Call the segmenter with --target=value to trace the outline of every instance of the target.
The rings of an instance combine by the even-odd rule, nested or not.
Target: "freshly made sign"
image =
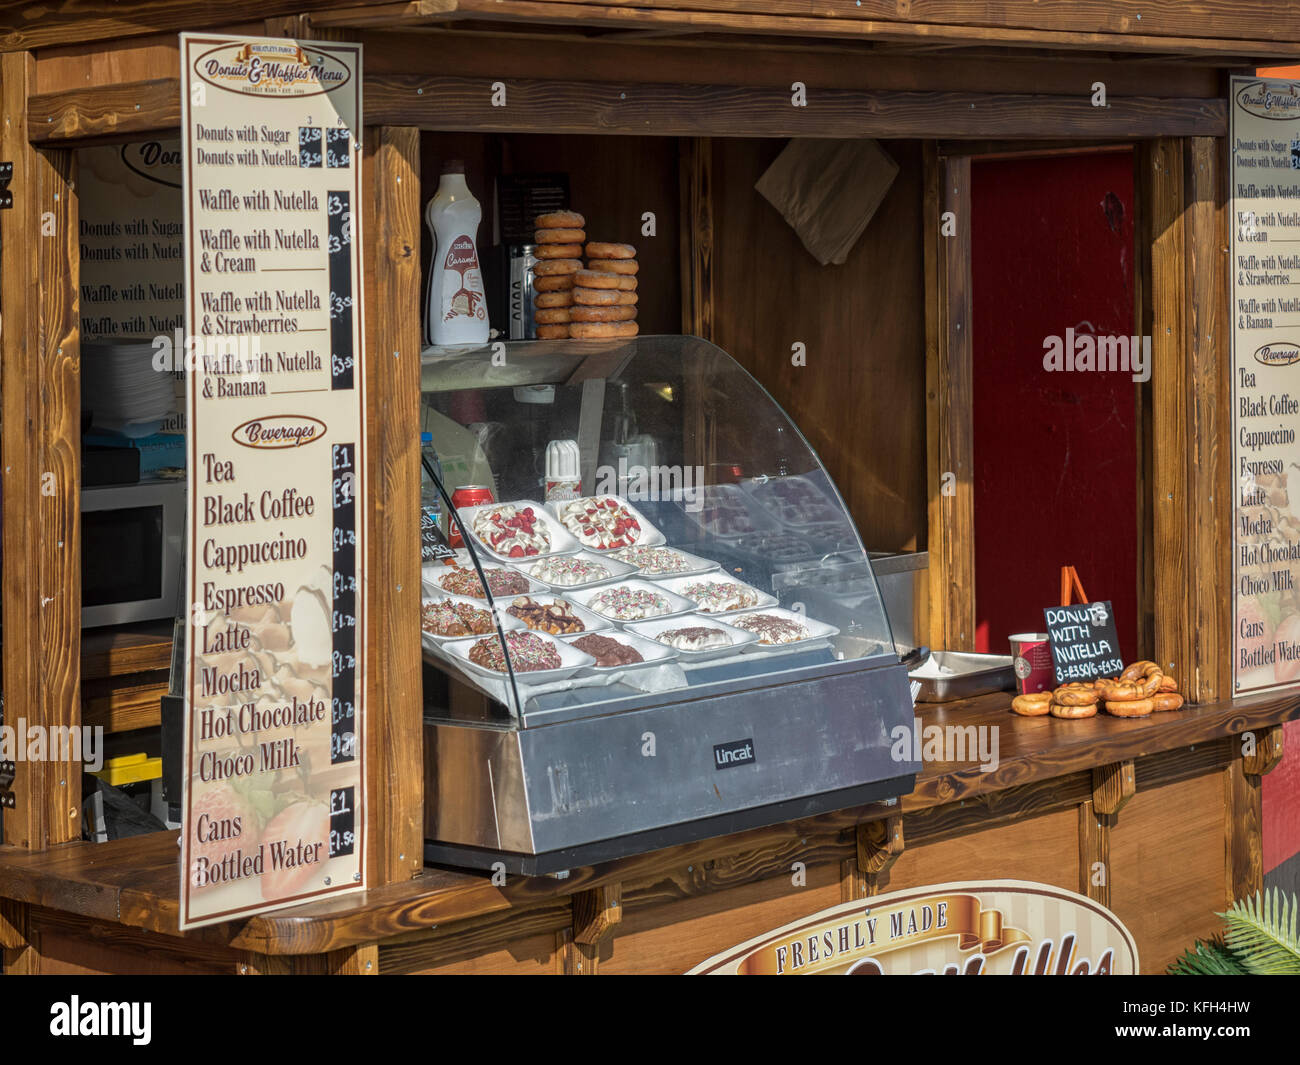
[[[188,641],[180,928],[189,928],[364,887],[364,611],[365,513],[360,241],[361,46],[182,34],[186,317],[190,368],[188,588],[193,616]]]
[[[750,940],[698,964],[688,975],[1129,975],[1138,973],[1138,954],[1133,937],[1112,912],[1084,896],[1048,885],[1010,880],[942,884],[891,893],[830,908]]]
[[[1044,609],[1044,616],[1057,684],[1087,681],[1102,677],[1117,677],[1124,667],[1120,650],[1113,610],[1109,601]]]
[[[1235,694],[1258,691],[1300,680],[1300,499],[1291,500],[1291,479],[1300,461],[1300,227],[1300,84],[1239,76],[1232,79],[1230,131],[1231,151],[1231,298],[1233,482],[1233,665]]]

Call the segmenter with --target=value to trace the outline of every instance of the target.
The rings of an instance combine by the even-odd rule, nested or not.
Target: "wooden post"
[[[2,383],[3,512],[4,578],[3,585],[5,722],[45,728],[45,756],[18,760],[13,787],[15,806],[4,815],[5,842],[34,849],[80,837],[81,763],[73,739],[80,725],[80,430],[78,250],[74,157],[70,151],[35,151],[29,144],[26,113],[35,64],[28,53],[10,53],[0,57],[3,127],[0,131],[0,157],[13,162],[13,209],[3,215],[3,250],[0,260],[0,379]]]
[[[971,303],[970,158],[940,157],[932,141],[925,148],[923,235],[925,271],[926,393],[929,583],[929,647],[950,650],[974,650],[975,612]],[[952,232],[946,237],[940,229],[946,225]]]
[[[680,175],[680,242],[683,333],[712,340],[714,318],[712,266],[713,256],[712,168],[712,140],[708,137],[679,139]]]
[[[367,884],[372,887],[417,876],[423,865],[424,790],[422,746],[423,703],[420,636],[419,462],[420,332],[420,206],[419,131],[411,128],[382,127],[366,130],[363,165],[367,416],[368,581],[366,593],[368,632],[366,726],[367,818]]]
[[[1152,410],[1155,660],[1178,679],[1191,703],[1231,696],[1231,622],[1230,511],[1231,417],[1230,340],[1221,146],[1214,138],[1164,138],[1145,144],[1144,239],[1150,251],[1150,301],[1144,312],[1143,332],[1152,336]]]

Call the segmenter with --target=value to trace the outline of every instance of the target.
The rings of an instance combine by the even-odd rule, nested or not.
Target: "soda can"
[[[477,485],[467,485],[456,488],[451,497],[452,504],[458,515],[466,509],[494,502],[491,491],[487,486]],[[464,547],[457,521],[451,521],[449,531],[449,544],[453,547]]]

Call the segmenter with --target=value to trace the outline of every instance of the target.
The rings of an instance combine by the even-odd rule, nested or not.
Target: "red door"
[[[977,651],[1006,654],[1008,634],[1044,630],[1042,608],[1058,604],[1060,566],[1074,564],[1090,599],[1112,601],[1124,658],[1134,660],[1137,640],[1136,388],[1131,372],[1048,370],[1044,365],[1047,338],[1085,335],[1127,337],[1134,334],[1132,157],[1125,151],[1022,160],[976,161],[972,168],[972,225],[974,497]]]

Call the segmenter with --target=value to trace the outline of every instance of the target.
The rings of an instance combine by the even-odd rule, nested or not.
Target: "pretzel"
[[[1052,694],[1052,700],[1061,705],[1078,706],[1088,706],[1095,705],[1099,698],[1097,691],[1091,683],[1081,682],[1072,682],[1059,686]]]
[[[1143,673],[1138,675],[1142,678],[1125,680],[1122,673],[1119,681],[1100,680],[1096,682],[1097,689],[1102,699],[1115,702],[1145,700],[1154,695],[1159,689],[1163,674],[1158,665],[1153,662],[1134,663],[1134,665],[1143,667]]]
[[[1022,694],[1013,698],[1011,705],[1012,711],[1021,716],[1034,717],[1046,715],[1049,711],[1049,706],[1051,699],[1050,693],[1044,692]]]
[[[1050,705],[1050,714],[1055,717],[1069,719],[1079,719],[1092,717],[1097,714],[1097,705],[1077,706],[1060,704],[1053,701]]]
[[[1161,712],[1181,710],[1184,704],[1184,700],[1182,696],[1176,693],[1166,692],[1158,692],[1152,699],[1154,712]]]
[[[1154,700],[1150,698],[1142,698],[1119,701],[1107,700],[1105,704],[1106,711],[1113,716],[1126,717],[1138,717],[1147,716],[1155,710]]]

